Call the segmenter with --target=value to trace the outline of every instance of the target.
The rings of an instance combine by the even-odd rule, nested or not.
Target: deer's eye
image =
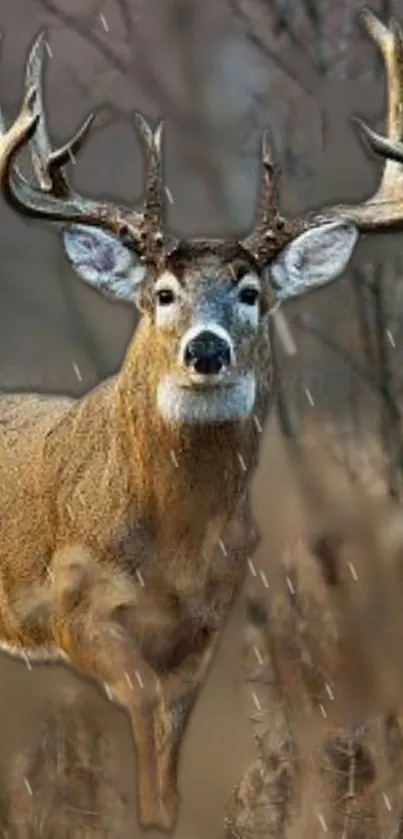
[[[158,303],[162,306],[166,306],[170,305],[175,302],[175,295],[172,289],[166,288],[167,289],[161,288],[156,292],[156,296]]]
[[[241,303],[247,305],[254,306],[258,300],[260,295],[259,290],[255,287],[249,286],[251,287],[246,286],[241,288],[239,292],[239,298]]]

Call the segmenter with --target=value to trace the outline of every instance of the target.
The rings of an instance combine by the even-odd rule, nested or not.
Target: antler
[[[26,140],[32,137],[38,125],[39,117],[37,90],[31,86],[26,94],[19,114],[9,130],[5,131],[1,123],[1,114],[0,117],[0,179],[6,167],[9,156],[17,153]]]
[[[262,170],[256,222],[252,232],[241,242],[242,246],[252,254],[257,262],[264,264],[269,262],[291,241],[310,226],[300,219],[287,219],[280,214],[278,205],[279,199],[279,170],[273,160],[273,155],[270,145],[268,132],[264,131],[262,145]]]
[[[259,261],[266,263],[275,257],[284,247],[301,233],[324,222],[343,218],[353,222],[360,231],[367,231],[376,229],[385,230],[403,226],[403,36],[400,26],[393,20],[388,29],[368,10],[364,10],[361,15],[369,33],[382,52],[386,66],[388,98],[387,137],[382,137],[356,118],[356,122],[374,151],[386,159],[380,186],[374,196],[359,205],[338,205],[291,220],[280,216],[278,209],[278,174],[271,158],[266,135],[263,144],[261,185],[257,220],[253,231],[242,243]]]
[[[17,122],[3,138],[0,176],[3,193],[10,204],[26,215],[64,222],[84,224],[102,228],[120,237],[144,258],[155,258],[165,243],[163,232],[163,190],[161,156],[162,123],[154,133],[142,116],[136,115],[137,124],[146,146],[148,169],[145,201],[142,213],[105,202],[97,202],[80,196],[70,187],[64,167],[83,146],[93,120],[90,116],[73,138],[61,148],[51,151],[44,114],[41,78],[44,55],[44,35],[40,35],[33,44],[26,67],[26,90],[35,87],[39,111],[39,120],[25,116],[26,122]],[[387,137],[382,137],[360,121],[356,121],[375,152],[386,159],[380,187],[373,197],[359,205],[338,205],[294,219],[287,219],[280,214],[278,207],[278,171],[272,160],[267,131],[264,135],[262,149],[262,174],[257,219],[253,231],[240,243],[262,265],[269,263],[292,241],[305,231],[327,222],[344,219],[352,222],[362,231],[403,227],[403,35],[397,23],[393,21],[388,29],[368,10],[362,15],[369,32],[382,52],[386,64],[388,96]],[[15,167],[15,157],[20,148],[29,142],[37,185],[30,184]],[[26,108],[34,107],[28,97]]]
[[[42,32],[35,40],[27,61],[25,77],[25,88],[30,91],[34,90],[36,110],[34,114],[32,93],[25,98],[22,112],[25,116],[25,121],[19,118],[9,132],[4,134],[4,121],[0,115],[0,130],[3,134],[0,144],[0,177],[4,195],[10,205],[26,216],[49,219],[66,223],[76,223],[99,227],[125,239],[125,243],[145,257],[152,257],[162,246],[163,198],[161,155],[162,124],[154,133],[141,115],[136,115],[137,124],[146,146],[148,167],[147,176],[146,197],[142,213],[107,202],[101,202],[82,197],[70,186],[65,169],[67,163],[71,163],[84,144],[95,116],[90,115],[71,140],[58,149],[53,150],[49,138],[44,110],[42,80],[45,40],[45,36]],[[30,184],[15,166],[15,158],[20,148],[29,141],[31,158],[37,184]]]
[[[397,21],[392,20],[388,29],[368,10],[363,10],[362,17],[369,33],[381,51],[384,59],[387,73],[387,90],[388,100],[387,123],[387,137],[382,137],[356,117],[355,121],[372,148],[376,153],[386,159],[380,186],[372,198],[358,206],[342,206],[333,208],[332,213],[340,214],[356,223],[361,230],[366,231],[377,228],[386,229],[403,226],[403,53],[403,33]]]

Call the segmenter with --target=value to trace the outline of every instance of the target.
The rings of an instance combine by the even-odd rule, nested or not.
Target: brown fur
[[[97,285],[103,290],[109,272],[110,290],[138,303],[144,315],[119,375],[78,401],[30,396],[2,397],[0,408],[0,639],[17,653],[62,658],[86,674],[107,685],[115,699],[129,711],[137,747],[141,824],[173,827],[177,805],[177,764],[179,748],[188,718],[226,616],[242,576],[245,558],[251,547],[246,492],[250,476],[257,462],[260,430],[268,413],[271,385],[270,358],[263,315],[274,301],[274,290],[266,271],[273,258],[302,231],[318,225],[321,215],[302,221],[282,219],[277,208],[277,175],[264,142],[261,193],[255,229],[244,242],[172,242],[163,234],[160,135],[137,118],[147,148],[148,168],[144,212],[122,211],[114,205],[84,200],[71,189],[63,168],[67,159],[81,147],[89,125],[88,121],[66,148],[51,152],[43,120],[40,133],[32,134],[37,119],[28,109],[16,134],[6,133],[0,172],[3,191],[10,204],[26,215],[97,226],[110,232],[148,267],[148,277],[137,300],[133,273],[112,273],[100,245]],[[254,372],[257,384],[254,415],[243,421],[205,424],[169,424],[156,413],[157,382],[177,364],[179,340],[190,325],[204,287],[213,286],[218,298],[223,277],[229,285],[242,279],[235,264],[241,260],[260,283],[260,314],[255,333],[247,317],[236,325],[237,373]],[[154,323],[153,282],[167,266],[186,287],[187,305],[181,302],[179,319],[174,329],[157,330]],[[376,201],[358,208],[336,208],[326,218],[352,218],[360,230],[401,222],[401,206],[395,212]],[[40,38],[31,50],[25,75],[37,94],[27,104],[42,111],[42,95],[39,82],[45,41]],[[37,187],[26,183],[12,166],[16,150],[31,137]],[[393,34],[387,61],[389,83],[396,74],[401,42]],[[387,197],[389,180],[397,165],[388,161],[379,197]],[[88,267],[86,246],[82,244],[76,264]],[[401,112],[389,120],[390,133],[400,126]]]
[[[1,490],[0,639],[14,651],[44,657],[61,656],[79,670],[108,685],[115,699],[131,713],[139,763],[141,819],[144,824],[172,825],[175,814],[177,754],[186,719],[193,704],[221,628],[240,581],[250,537],[248,526],[233,535],[225,535],[257,462],[259,433],[253,418],[244,422],[202,426],[169,426],[155,413],[155,383],[173,349],[159,343],[151,319],[145,315],[129,348],[120,374],[77,401],[25,395],[0,398],[0,484]],[[256,357],[264,360],[259,376],[260,421],[263,425],[269,390],[267,350],[261,345]],[[30,596],[20,597],[25,588]]]
[[[231,290],[244,271],[259,273],[253,257],[237,242],[177,243],[174,250],[163,249],[151,264],[138,302],[143,315],[119,374],[79,400],[32,395],[4,396],[0,398],[0,644],[13,653],[48,660],[61,659],[104,685],[112,697],[129,711],[137,750],[141,825],[172,828],[177,813],[177,762],[185,727],[227,614],[242,577],[245,557],[252,547],[246,494],[249,478],[257,462],[259,437],[268,408],[271,381],[269,352],[263,315],[269,304],[269,288],[262,285],[259,321],[252,328],[237,320],[230,336],[236,346],[238,376],[252,370],[256,380],[255,415],[244,420],[205,424],[167,421],[157,411],[157,385],[166,373],[185,374],[178,363],[179,341],[190,326],[203,294],[212,287],[220,302],[220,282]],[[187,292],[173,329],[156,329],[153,283],[167,267]],[[38,118],[25,105],[14,127],[4,136],[3,187],[9,200],[8,180],[24,184],[10,167],[22,135],[29,141]],[[158,209],[155,200],[160,165],[156,138],[142,120],[141,124],[148,148],[150,169],[144,223],[151,234]],[[27,81],[37,89],[33,110],[43,108],[38,79],[42,59],[36,44],[27,63]],[[34,137],[34,170],[40,182],[49,177],[46,149]],[[66,199],[70,188],[62,170],[58,170],[51,187],[55,195]]]

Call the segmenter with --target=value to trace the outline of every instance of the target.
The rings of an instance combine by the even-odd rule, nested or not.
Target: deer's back
[[[44,441],[49,430],[59,422],[68,410],[72,399],[21,394],[13,396],[4,395],[0,397],[0,612],[2,605],[2,598],[13,589],[14,581],[22,576],[28,584],[33,583],[40,573],[41,566],[47,562],[47,539],[41,501],[41,455]]]
[[[66,413],[74,400],[68,397],[55,397],[32,394],[19,394],[15,395],[0,395],[0,448],[1,456],[14,450],[16,446],[21,450],[35,442],[39,442],[46,434]]]

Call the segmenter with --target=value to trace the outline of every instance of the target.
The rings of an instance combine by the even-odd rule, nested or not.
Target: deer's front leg
[[[69,549],[56,554],[52,566],[52,580],[47,598],[53,638],[55,643],[63,655],[74,668],[104,684],[111,696],[129,712],[136,746],[139,812],[141,826],[171,829],[176,818],[176,803],[173,796],[169,797],[168,807],[164,799],[164,791],[161,787],[155,722],[164,719],[164,702],[155,673],[139,653],[130,630],[130,616],[136,613],[138,590],[129,578],[114,569],[104,568],[95,563],[85,551]]]
[[[205,675],[219,639],[219,631],[209,641],[204,651],[199,655],[190,657],[189,661],[174,674],[171,674],[162,681],[162,702],[156,705],[152,711],[155,748],[157,759],[158,784],[163,805],[167,813],[177,814],[179,797],[178,790],[178,773],[180,752],[189,719],[204,681]],[[144,727],[145,720],[144,711],[140,710],[137,722],[139,735]],[[175,824],[173,819],[171,827]]]
[[[98,623],[89,611],[76,620],[67,615],[65,621],[60,614],[55,618],[55,638],[59,647],[74,668],[104,684],[108,696],[125,708],[129,715],[136,748],[137,790],[139,819],[142,826],[171,829],[176,817],[176,805],[170,795],[171,806],[167,808],[160,782],[158,744],[155,721],[164,719],[163,700],[159,692],[155,675],[137,652],[131,640],[111,636],[110,628]]]
[[[247,556],[251,554],[256,546],[257,537],[246,516],[248,508],[246,500],[245,524],[242,517],[236,523],[235,529],[228,532],[224,559],[221,554],[222,572],[213,579],[211,586],[205,593],[204,604],[209,615],[205,624],[198,627],[198,631],[190,624],[186,631],[186,616],[183,617],[181,637],[187,639],[188,652],[184,654],[180,666],[178,663],[162,680],[163,702],[154,709],[154,727],[157,746],[159,784],[163,801],[166,802],[168,810],[172,812],[176,806],[178,795],[178,767],[180,752],[189,719],[221,636],[225,621],[235,597],[241,586]],[[143,726],[140,720],[139,729]]]
[[[218,620],[216,615],[215,626],[201,633],[198,637],[190,632],[192,650],[185,656],[181,664],[162,679],[163,703],[154,709],[154,724],[156,735],[159,783],[163,800],[168,804],[168,809],[172,811],[178,796],[178,767],[181,748],[190,716],[204,682],[209,667],[218,645],[226,618],[239,583],[240,576],[235,574],[228,583],[218,611]]]

